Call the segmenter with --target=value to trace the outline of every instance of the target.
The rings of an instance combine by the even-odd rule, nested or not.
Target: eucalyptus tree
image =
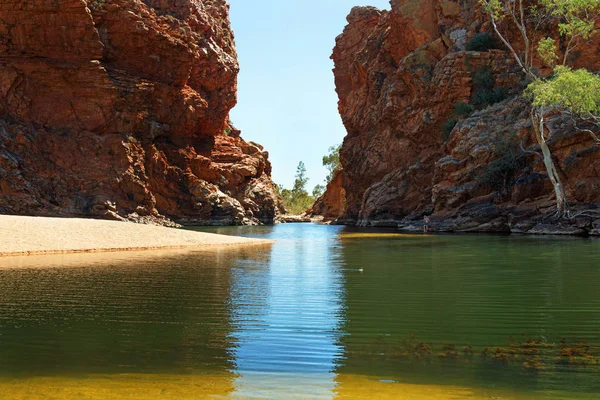
[[[340,145],[334,146],[329,147],[327,155],[323,156],[322,160],[323,166],[327,167],[328,173],[326,180],[327,185],[332,180],[336,172],[342,168],[341,166],[340,157],[341,143]]]
[[[600,78],[585,69],[573,70],[570,65],[573,55],[578,48],[584,45],[597,33],[596,24],[600,17],[600,0],[480,0],[483,9],[490,17],[491,24],[495,33],[506,47],[530,83],[525,91],[532,101],[531,116],[536,139],[541,149],[545,167],[553,185],[556,197],[557,215],[561,217],[569,215],[568,204],[563,183],[546,140],[545,115],[550,109],[558,110],[571,118],[579,131],[590,134],[595,141],[600,142],[595,132],[600,126]],[[553,73],[548,77],[541,75],[533,65],[536,52],[542,63],[553,69]],[[507,35],[511,28],[516,28],[522,41],[522,50]],[[534,42],[542,27],[551,26],[556,29],[543,29],[551,34]],[[501,28],[501,21],[505,27],[505,32]]]

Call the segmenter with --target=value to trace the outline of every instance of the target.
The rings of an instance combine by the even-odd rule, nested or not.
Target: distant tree
[[[307,195],[309,194],[306,190],[306,186],[309,180],[309,179],[306,175],[306,168],[304,162],[300,161],[297,167],[296,172],[294,185],[292,190],[292,194],[297,197]]]
[[[277,185],[287,213],[296,214],[300,214],[310,208],[314,202],[314,197],[309,194],[306,188],[309,179],[306,175],[307,171],[304,163],[301,160],[297,166],[294,184],[292,190],[286,189],[281,185]]]
[[[313,188],[312,195],[315,199],[319,197],[323,194],[325,190],[325,186],[318,184]]]
[[[292,194],[291,190],[283,188],[280,192],[280,195],[287,210],[289,204],[291,203],[292,195]]]
[[[284,186],[280,184],[276,184],[275,186],[276,194],[279,194],[277,195],[281,196],[283,191],[285,190]]]
[[[341,144],[340,145],[334,146],[329,147],[327,155],[323,157],[322,162],[329,172],[326,178],[327,183],[331,182],[336,171],[341,170],[340,154]]]

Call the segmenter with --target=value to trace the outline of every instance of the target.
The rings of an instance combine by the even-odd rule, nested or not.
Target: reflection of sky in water
[[[338,259],[336,242],[330,239],[336,234],[337,229],[306,229],[311,226],[289,225],[279,225],[274,233],[280,239],[273,247],[269,265],[253,261],[237,263],[232,274],[232,298],[234,337],[237,345],[233,351],[239,377],[235,383],[237,388],[236,397],[268,397],[282,395],[281,390],[286,387],[296,387],[295,393],[286,392],[285,397],[315,398],[332,396],[335,375],[331,373],[342,350],[339,346],[338,330],[342,310],[343,290],[342,274],[335,263]]]

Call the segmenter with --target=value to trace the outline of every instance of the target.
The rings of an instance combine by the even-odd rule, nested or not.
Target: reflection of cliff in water
[[[41,375],[104,373],[158,373],[229,372],[234,366],[230,350],[233,346],[232,308],[229,288],[233,264],[258,257],[256,249],[177,254],[155,258],[130,258],[128,253],[104,255],[106,262],[100,256],[86,264],[86,257],[78,256],[79,266],[59,267],[69,263],[69,256],[62,256],[56,268],[28,268],[0,270],[0,375],[26,374]]]
[[[593,391],[593,375],[600,370],[600,301],[596,290],[600,274],[595,262],[600,252],[596,241],[494,236],[413,236],[388,234],[370,238],[369,234],[354,231],[342,236],[343,248],[346,316],[340,343],[344,349],[344,356],[336,369],[338,373],[388,377],[410,383],[463,384],[476,387],[494,384],[531,390],[568,389],[574,391]]]

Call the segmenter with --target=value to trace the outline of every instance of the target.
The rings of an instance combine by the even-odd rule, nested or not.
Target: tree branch
[[[568,58],[569,53],[576,47],[578,46],[576,45],[572,47],[570,46],[572,45],[574,38],[575,40],[575,35],[572,35],[567,45],[563,59],[563,65],[566,65]]]
[[[521,30],[525,44],[525,52],[526,56],[525,63],[529,68],[531,63],[532,65],[532,61],[533,57],[529,58],[529,52],[530,42],[527,33],[527,29],[525,21],[523,4],[523,0],[519,0],[520,16],[522,29]]]
[[[600,117],[591,114],[587,116],[579,116],[574,114],[568,110],[564,111],[570,118],[573,123],[574,127],[577,129],[578,133],[585,133],[589,134],[596,143],[600,143],[600,138],[593,130],[586,128],[580,127],[578,124],[578,119],[586,122],[592,124],[600,124]]]
[[[511,8],[505,4],[505,12],[511,16],[513,22],[520,32],[522,36],[524,42],[525,48],[525,58],[522,63],[529,69],[530,65],[529,58],[529,41],[524,21],[522,5],[522,0],[519,0],[520,4],[521,14],[521,21],[517,18],[516,11],[516,3],[512,1],[508,3],[512,5],[512,8]]]
[[[531,72],[525,65],[518,54],[515,50],[506,39],[500,32],[498,28],[494,16],[491,17],[491,22],[495,32],[500,38],[503,43],[510,51],[520,67],[525,74],[535,79],[535,76]]]
[[[526,150],[523,145],[523,141],[522,140],[519,144],[520,150],[525,154],[531,154],[536,155],[540,157],[543,155],[535,151],[531,150]]]

